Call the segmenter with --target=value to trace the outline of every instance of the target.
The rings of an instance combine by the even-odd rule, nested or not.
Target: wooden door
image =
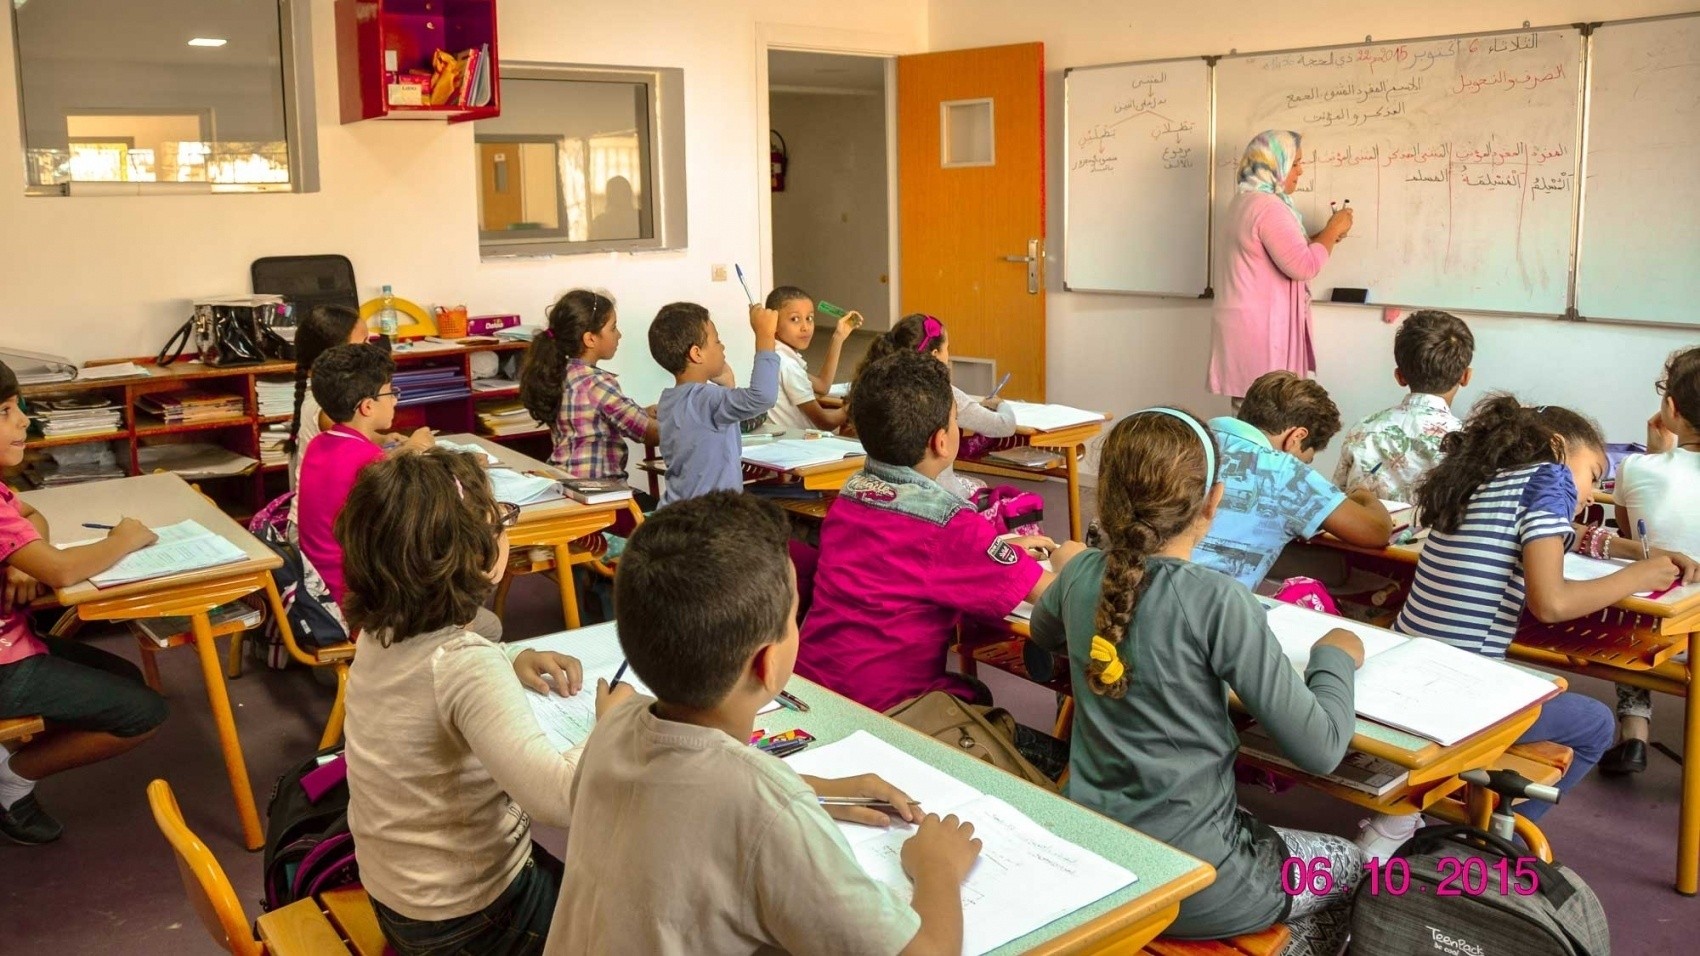
[[[903,315],[920,311],[938,316],[947,326],[951,356],[994,358],[999,374],[1013,373],[1002,395],[1033,401],[1045,400],[1046,338],[1043,255],[1045,232],[1044,72],[1042,43],[899,56],[897,75],[900,298]]]
[[[521,143],[479,143],[480,172],[481,220],[480,229],[484,231],[508,230],[513,224],[524,220],[522,184]]]

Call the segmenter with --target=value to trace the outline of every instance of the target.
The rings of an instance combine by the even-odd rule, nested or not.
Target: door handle
[[[1007,255],[1001,257],[1002,261],[1013,263],[1025,263],[1027,267],[1028,294],[1037,295],[1039,291],[1040,275],[1042,256],[1039,246],[1040,240],[1035,238],[1027,241],[1028,250],[1026,255]]]

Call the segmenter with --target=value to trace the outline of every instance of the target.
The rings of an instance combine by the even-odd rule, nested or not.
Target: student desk
[[[822,746],[862,729],[981,790],[1008,801],[1040,825],[1135,872],[1136,882],[993,952],[1000,954],[1019,953],[1136,952],[1173,922],[1183,899],[1211,884],[1215,871],[1206,863],[966,755],[795,675],[787,688],[812,708],[804,714],[780,709],[757,717],[757,727],[774,733],[797,726],[815,736]],[[588,641],[616,641],[615,629],[609,625],[536,638],[519,644],[571,654]]]
[[[1061,468],[1041,469],[1026,469],[983,460],[958,460],[954,466],[958,472],[984,474],[1007,478],[1031,480],[1042,477],[1063,477],[1067,484],[1069,511],[1069,536],[1071,540],[1083,541],[1084,529],[1081,519],[1079,465],[1087,444],[1099,436],[1112,416],[1105,414],[1102,421],[1085,423],[1041,432],[1030,428],[1018,428],[1016,434],[1019,443],[1035,447],[1056,449],[1062,453],[1065,462]]]
[[[1568,622],[1547,625],[1526,614],[1507,655],[1512,659],[1556,670],[1596,677],[1685,698],[1683,750],[1686,755],[1700,754],[1700,703],[1696,693],[1697,671],[1693,661],[1676,659],[1690,648],[1693,635],[1700,631],[1700,585],[1690,585],[1653,600],[1631,596],[1600,612]],[[1700,760],[1684,759],[1680,800],[1676,890],[1690,897],[1700,890]],[[1395,545],[1379,552],[1351,547],[1323,536],[1312,543],[1345,551],[1384,572],[1402,572],[1401,579],[1408,582],[1422,550],[1420,544]]]
[[[571,570],[572,565],[588,563],[597,557],[588,551],[572,551],[572,542],[610,527],[620,512],[637,507],[630,498],[591,506],[565,498],[523,506],[518,524],[509,530],[510,547],[516,553],[534,547],[549,548],[553,554],[565,624],[568,629],[580,627],[578,602]],[[501,465],[523,473],[528,472],[565,479],[566,474],[555,467],[479,436],[467,434],[438,436],[452,443],[477,446],[496,458]],[[549,564],[532,566],[531,571],[548,570]]]
[[[112,523],[121,517],[133,517],[154,528],[192,519],[241,548],[247,561],[100,589],[86,581],[55,591],[55,598],[84,621],[131,620],[174,615],[189,616],[209,700],[246,847],[255,851],[263,845],[263,834],[208,615],[211,609],[263,589],[274,618],[283,628],[289,626],[270,571],[283,563],[274,553],[181,478],[169,472],[27,492],[19,496],[47,516],[55,543],[82,541],[99,534],[82,527],[83,522]]]
[[[866,460],[865,456],[853,456],[848,458],[789,469],[775,469],[743,462],[745,482],[771,478],[796,479],[805,490],[824,492],[838,492],[853,474],[861,470]],[[657,445],[645,444],[645,458],[638,467],[648,475],[650,494],[659,499],[661,491],[659,483],[666,473],[665,461],[658,456]]]

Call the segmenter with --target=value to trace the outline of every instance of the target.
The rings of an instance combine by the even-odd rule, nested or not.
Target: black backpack
[[[360,882],[352,838],[347,821],[349,791],[346,779],[346,759],[341,745],[320,751],[278,778],[268,803],[268,817],[263,859],[263,910],[270,911],[333,888]]]
[[[290,501],[294,493],[290,492],[272,501],[250,520],[249,530],[283,561],[272,573],[291,631],[299,645],[305,649],[326,647],[348,642],[349,634],[332,597],[326,592],[316,593],[308,585],[307,562],[298,545],[288,540],[287,518]],[[268,631],[275,629],[275,621],[268,624]]]
[[[1610,938],[1604,909],[1592,889],[1573,871],[1557,863],[1546,863],[1496,835],[1469,826],[1443,825],[1421,828],[1381,868],[1379,879],[1367,874],[1356,893],[1351,923],[1352,953],[1379,956],[1610,956]]]

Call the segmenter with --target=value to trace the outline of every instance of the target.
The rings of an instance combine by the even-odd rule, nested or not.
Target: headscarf
[[[1276,196],[1285,204],[1302,226],[1303,219],[1283,185],[1288,174],[1301,155],[1301,137],[1299,133],[1285,130],[1266,130],[1254,138],[1245,149],[1238,168],[1238,193],[1263,192]]]

